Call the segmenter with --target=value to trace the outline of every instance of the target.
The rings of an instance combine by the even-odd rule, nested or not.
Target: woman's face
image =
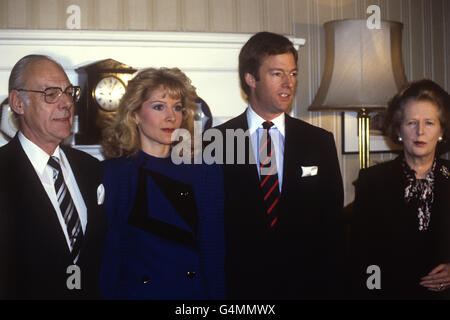
[[[403,141],[405,156],[414,159],[419,159],[434,158],[436,147],[438,140],[443,134],[439,119],[439,108],[433,103],[429,101],[409,101],[404,107],[403,117],[399,134]]]
[[[138,126],[141,144],[141,148],[146,152],[155,155],[169,151],[172,143],[171,136],[175,129],[180,128],[183,118],[183,109],[181,99],[174,99],[168,96],[167,92],[163,87],[159,87],[152,92],[147,100],[143,102],[141,107],[135,112],[135,116]]]

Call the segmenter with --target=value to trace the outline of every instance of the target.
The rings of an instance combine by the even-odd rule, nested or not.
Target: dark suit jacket
[[[88,222],[77,266],[81,268],[81,290],[68,290],[66,281],[74,273],[67,273],[67,267],[73,265],[62,229],[53,207],[33,167],[16,136],[13,140],[0,149],[0,192],[1,196],[0,215],[0,224],[2,228],[0,247],[1,266],[0,277],[2,298],[13,299],[55,299],[94,298],[98,297],[98,276],[105,231],[103,208],[97,204],[97,188],[102,182],[101,166],[98,160],[81,151],[66,147],[62,147],[71,167],[87,208]]]
[[[285,140],[283,178],[281,196],[279,203],[278,218],[275,228],[270,229],[265,218],[265,206],[258,176],[256,164],[225,164],[223,168],[224,175],[225,193],[226,268],[228,298],[233,299],[288,299],[336,297],[340,286],[337,282],[341,279],[340,271],[342,266],[343,252],[343,230],[341,226],[340,215],[343,203],[343,186],[333,137],[331,133],[286,115],[285,124]],[[219,126],[224,135],[227,129],[238,129],[249,130],[245,113]],[[318,166],[318,174],[314,176],[302,177],[301,166]],[[247,142],[246,159],[254,153]]]
[[[437,265],[450,262],[450,177],[440,171],[443,165],[450,171],[450,161],[439,159],[435,173],[435,196],[431,212],[431,218],[429,227],[427,231],[418,231],[418,223],[417,212],[412,206],[405,203],[404,194],[406,184],[401,165],[402,155],[394,160],[370,167],[361,171],[357,182],[353,216],[351,230],[351,274],[353,298],[376,299],[438,299],[444,297],[449,293],[433,293],[419,286],[420,278],[426,275]],[[381,290],[369,290],[366,285],[366,281],[373,273],[368,274],[366,270],[369,265],[376,265],[380,267],[381,275]]]

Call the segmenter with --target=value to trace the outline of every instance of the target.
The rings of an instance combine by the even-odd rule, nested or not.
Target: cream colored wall
[[[80,6],[82,14],[81,28],[95,30],[138,30],[236,32],[252,33],[264,29],[282,33],[290,33],[292,29],[294,1],[289,0],[150,0],[0,0],[0,27],[9,28],[58,29],[65,28],[66,15],[65,10],[72,3]]]
[[[349,18],[367,18],[366,8],[373,3],[380,6],[382,19],[399,21],[404,24],[403,39],[403,52],[406,76],[410,80],[426,77],[435,80],[450,92],[450,1],[445,0],[198,0],[0,0],[0,28],[39,29],[65,29],[67,16],[66,8],[73,3],[81,7],[81,29],[102,30],[202,31],[209,32],[238,32],[251,33],[263,30],[295,35],[306,39],[306,45],[300,49],[300,75],[295,113],[297,117],[334,132],[344,181],[346,203],[352,202],[354,195],[353,183],[359,171],[357,155],[341,155],[341,118],[339,113],[323,112],[308,113],[307,108],[312,101],[320,83],[324,59],[323,23],[330,20]],[[374,163],[392,158],[392,154],[372,154],[371,161]]]
[[[404,23],[403,34],[403,58],[407,79],[412,80],[426,77],[434,80],[450,92],[450,0],[374,0],[370,1],[356,0],[299,0],[294,2],[294,9],[295,35],[306,39],[306,44],[300,57],[299,65],[305,67],[297,93],[297,116],[311,123],[332,131],[335,135],[344,182],[346,204],[354,200],[354,188],[352,183],[356,180],[359,170],[358,155],[341,155],[341,118],[339,113],[325,112],[308,112],[307,107],[312,101],[319,87],[324,63],[324,40],[323,23],[329,20],[351,18],[365,18],[369,16],[366,12],[367,7],[372,4],[380,5],[382,19],[398,21]],[[371,154],[371,164],[391,159],[394,154]]]

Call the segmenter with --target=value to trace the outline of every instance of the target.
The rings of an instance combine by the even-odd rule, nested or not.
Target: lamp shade
[[[361,109],[384,109],[391,97],[399,91],[407,81],[404,71],[401,48],[402,30],[403,26],[400,22],[381,21],[381,29],[369,29],[366,20],[347,19],[331,21],[324,24],[325,31],[326,51],[325,66],[320,87],[312,104],[309,108],[310,111],[321,110],[342,110],[357,111]]]

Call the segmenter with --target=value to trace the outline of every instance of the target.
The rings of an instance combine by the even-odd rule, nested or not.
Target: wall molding
[[[112,47],[132,46],[137,45],[145,47],[175,47],[180,48],[205,47],[209,48],[214,47],[241,48],[244,43],[250,38],[252,34],[242,33],[216,33],[194,32],[172,32],[128,31],[101,31],[79,30],[38,30],[16,29],[2,29],[0,32],[0,45],[8,44],[23,45],[38,45],[50,43],[60,45],[101,46]],[[305,39],[297,38],[291,35],[286,35],[297,47],[297,48],[305,44]]]
[[[12,66],[22,57],[28,54],[36,53],[49,55],[62,64],[73,84],[83,85],[83,81],[76,72],[77,68],[99,60],[111,58],[129,65],[137,69],[149,67],[178,67],[190,77],[202,97],[215,109],[215,114],[222,117],[235,115],[239,113],[245,104],[240,93],[238,71],[238,55],[241,48],[252,34],[236,33],[174,32],[132,31],[101,31],[79,30],[33,30],[1,29],[0,34],[0,51],[9,53],[0,59],[0,99],[7,95],[7,79]],[[286,35],[298,47],[304,45],[306,39],[296,38],[292,35]]]
[[[5,53],[0,61],[0,102],[7,96],[8,81],[10,72],[15,63],[24,56],[30,54],[44,54],[50,56],[63,65],[71,82],[83,88],[85,79],[76,72],[76,68],[101,60],[111,58],[138,69],[150,67],[177,67],[184,71],[197,89],[197,93],[208,103],[213,115],[213,124],[216,125],[243,112],[247,104],[243,97],[240,89],[238,71],[238,55],[242,47],[253,34],[235,33],[175,32],[136,31],[101,31],[79,30],[36,30],[0,29],[0,52]],[[297,38],[292,35],[287,35],[297,48],[305,44],[305,39]],[[87,147],[86,151],[92,154],[91,149]],[[0,145],[4,143],[0,136]]]

